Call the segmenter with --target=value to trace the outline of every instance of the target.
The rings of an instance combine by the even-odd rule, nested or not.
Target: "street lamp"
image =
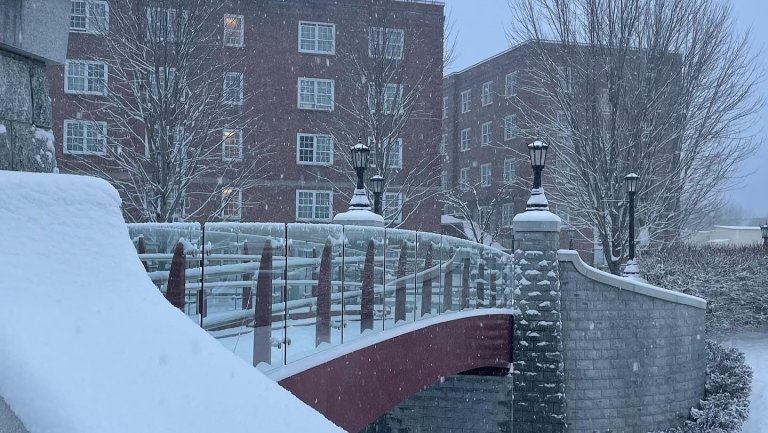
[[[768,221],[767,223],[761,226],[761,232],[763,240],[763,245],[765,249],[768,249]]]
[[[634,202],[639,180],[639,176],[633,172],[625,176],[625,182],[626,188],[629,198],[629,253],[624,272],[624,276],[635,276],[639,274],[639,267],[635,258],[635,229],[634,225],[635,217],[635,213]]]
[[[548,145],[540,141],[536,141],[528,145],[531,166],[534,173],[534,178],[533,187],[531,191],[531,196],[528,201],[526,207],[526,211],[541,210],[548,211],[548,202],[544,194],[541,178],[543,169],[545,165]]]
[[[375,175],[370,178],[370,183],[371,187],[374,197],[374,213],[382,215],[381,202],[382,195],[384,190],[384,186],[385,180],[381,175]]]
[[[352,164],[357,174],[357,184],[356,189],[365,190],[364,181],[364,173],[368,165],[368,158],[370,150],[367,146],[361,143],[359,143],[350,148],[352,156]]]

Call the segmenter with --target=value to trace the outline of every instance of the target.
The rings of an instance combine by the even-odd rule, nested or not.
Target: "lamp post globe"
[[[625,186],[628,194],[629,208],[629,252],[624,272],[624,276],[635,276],[639,274],[639,267],[635,258],[635,228],[634,224],[635,218],[635,208],[634,203],[636,194],[638,189],[639,177],[636,173],[630,173],[625,176]]]
[[[374,197],[374,213],[381,215],[382,214],[381,205],[381,200],[384,189],[385,180],[382,176],[377,174],[370,178],[370,183],[371,187]]]
[[[527,145],[529,152],[530,161],[534,176],[533,185],[530,197],[526,206],[526,211],[535,210],[548,210],[548,203],[543,191],[542,182],[542,171],[545,166],[547,152],[549,145],[537,140]]]

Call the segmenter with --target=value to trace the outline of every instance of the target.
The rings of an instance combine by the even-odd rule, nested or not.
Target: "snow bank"
[[[104,181],[78,176],[0,172],[0,225],[5,246],[0,252],[0,394],[31,433],[93,433],[294,432],[331,432],[342,430],[231,353],[172,306],[161,295],[148,278],[138,258],[119,209],[119,194]]]

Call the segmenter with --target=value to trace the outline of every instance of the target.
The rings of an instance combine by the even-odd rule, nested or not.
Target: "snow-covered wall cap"
[[[352,209],[350,210],[336,215],[333,220],[334,224],[363,226],[370,227],[384,227],[384,221],[383,217],[369,210],[357,209]]]
[[[513,220],[513,227],[515,232],[559,232],[561,225],[561,219],[556,215],[548,211],[527,211],[516,215]]]
[[[573,250],[558,250],[558,261],[572,263],[577,271],[582,275],[590,279],[621,290],[625,290],[655,298],[667,301],[690,306],[702,309],[706,309],[706,300],[701,298],[670,290],[661,288],[650,284],[641,282],[635,279],[631,279],[618,276],[592,268],[584,263],[577,252]]]

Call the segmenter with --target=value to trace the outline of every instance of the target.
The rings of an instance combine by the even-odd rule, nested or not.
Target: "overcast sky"
[[[510,15],[506,0],[445,0],[447,9],[446,13],[454,23],[454,27],[458,34],[458,42],[456,59],[451,70],[461,70],[508,48],[506,30],[510,23]],[[765,143],[757,154],[744,164],[740,171],[744,178],[739,188],[728,193],[732,201],[743,208],[748,215],[759,216],[768,218],[768,143]],[[733,4],[737,24],[741,30],[752,28],[753,46],[764,53],[760,57],[760,66],[768,72],[768,29],[765,25],[768,20],[768,0],[734,0]],[[760,115],[759,122],[763,125],[768,117],[768,107]],[[761,84],[761,91],[764,95],[768,94],[768,81]],[[764,127],[768,133],[768,127]]]

